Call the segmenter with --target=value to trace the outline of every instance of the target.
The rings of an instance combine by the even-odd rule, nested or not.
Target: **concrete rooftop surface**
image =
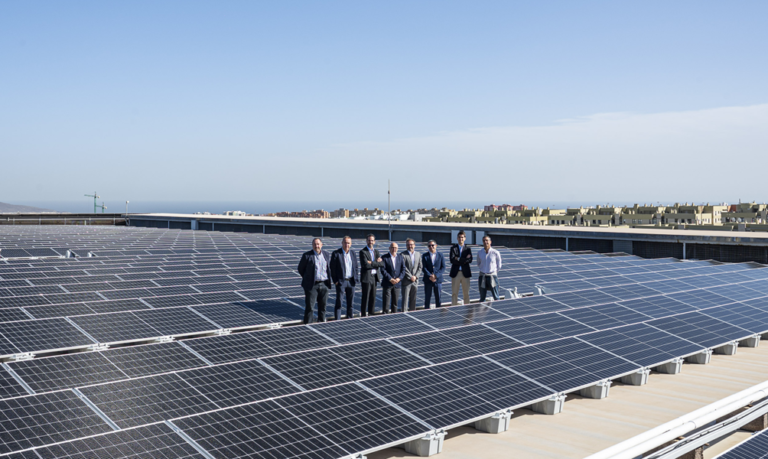
[[[608,397],[600,400],[583,398],[575,394],[569,394],[562,413],[552,416],[534,413],[528,409],[516,410],[510,422],[509,430],[500,434],[483,433],[470,427],[461,427],[448,431],[442,454],[435,456],[445,459],[520,458],[540,459],[583,458],[686,414],[762,382],[768,380],[768,342],[756,348],[739,347],[735,356],[713,355],[711,364],[701,365],[685,363],[680,374],[671,375],[652,372],[646,385],[632,386],[614,382]],[[705,458],[711,458],[749,437],[749,433],[737,432],[705,451]],[[415,457],[401,449],[391,448],[367,455],[368,459],[383,459]]]

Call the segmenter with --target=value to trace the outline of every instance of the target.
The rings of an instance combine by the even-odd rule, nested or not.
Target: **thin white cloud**
[[[473,200],[590,200],[689,200],[732,199],[737,196],[747,199],[766,199],[764,177],[768,160],[768,104],[741,107],[727,107],[701,110],[650,114],[606,113],[559,121],[549,126],[519,126],[478,128],[386,142],[365,142],[335,146],[327,152],[334,161],[345,160],[361,165],[370,159],[373,167],[386,175],[389,167],[391,178],[414,193],[425,193],[437,187],[440,193],[452,199]],[[420,176],[438,176],[441,180],[411,181],[407,169]]]

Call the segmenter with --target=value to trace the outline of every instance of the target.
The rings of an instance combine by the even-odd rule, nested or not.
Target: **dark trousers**
[[[393,285],[395,286],[382,287],[383,313],[396,313],[398,308],[398,301],[399,293],[400,289],[398,285]]]
[[[316,282],[311,290],[305,290],[305,310],[303,323],[306,324],[313,322],[313,312],[315,301],[318,305],[317,322],[325,322],[325,318],[326,306],[328,298],[328,287],[322,282]]]
[[[433,283],[428,280],[424,282],[425,300],[425,309],[430,308],[431,298],[434,293],[436,307],[441,307],[441,283]]]
[[[346,302],[346,318],[354,318],[353,308],[355,293],[355,289],[347,279],[340,282],[342,283],[336,285],[336,297],[334,313],[335,320],[341,320],[342,300],[342,294],[344,294]]]
[[[481,274],[478,281],[478,285],[480,294],[480,302],[485,301],[488,291],[490,291],[494,300],[499,300],[499,291],[498,280],[496,275],[487,275],[483,276]],[[496,287],[491,287],[492,277],[496,284]]]
[[[376,298],[376,294],[377,282],[371,283],[362,283],[361,317],[365,317],[368,315],[373,315],[374,313]]]

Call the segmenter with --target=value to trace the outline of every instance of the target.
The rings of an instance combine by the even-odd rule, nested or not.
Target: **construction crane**
[[[107,208],[108,207],[104,205],[104,203],[103,201],[101,206],[97,206],[97,208],[101,208],[102,209],[102,213],[104,213]]]
[[[97,203],[97,199],[101,197],[99,196],[98,195],[95,191],[93,195],[89,195],[87,194],[84,196],[89,197],[93,197],[94,199],[94,213],[97,213],[97,209],[98,207]],[[102,211],[106,208],[102,206]]]

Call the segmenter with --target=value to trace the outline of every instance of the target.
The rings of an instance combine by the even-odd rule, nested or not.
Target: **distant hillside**
[[[0,213],[29,213],[52,212],[56,212],[49,209],[45,209],[36,207],[19,205],[14,205],[6,203],[0,202]]]

